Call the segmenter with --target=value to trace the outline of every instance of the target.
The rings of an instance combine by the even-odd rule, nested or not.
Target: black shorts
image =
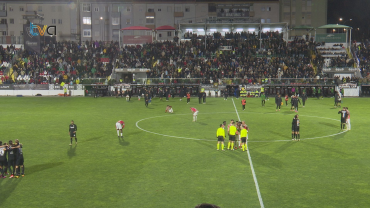
[[[16,165],[15,164],[15,162],[13,158],[12,160],[8,160],[8,167]]]
[[[246,137],[242,137],[241,139],[242,143],[246,143]]]
[[[16,164],[16,166],[19,166],[24,164],[24,160],[23,156],[21,156],[17,159]]]
[[[295,126],[297,127],[294,127],[293,131],[295,132],[299,132],[299,126]]]
[[[229,135],[229,140],[231,141],[235,141],[235,135]]]
[[[8,163],[5,159],[4,161],[0,161],[0,167],[7,166],[8,166]]]
[[[222,136],[218,136],[218,141],[224,142],[224,137]]]
[[[70,137],[76,137],[76,133],[70,132]]]

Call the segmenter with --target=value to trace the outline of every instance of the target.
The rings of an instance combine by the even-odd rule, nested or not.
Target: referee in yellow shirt
[[[225,130],[223,128],[223,124],[220,124],[220,126],[217,130],[217,134],[216,135],[218,139],[217,148],[217,150],[219,150],[220,144],[221,142],[221,150],[224,151],[224,144],[225,134]]]
[[[247,142],[246,144],[247,140],[247,136],[248,130],[247,132],[246,126],[242,126],[242,129],[240,135],[241,136],[242,148],[243,151],[247,150]]]
[[[233,122],[229,129],[229,137],[228,150],[229,150],[231,146],[231,150],[234,150],[235,136],[237,129],[235,126],[235,123]]]

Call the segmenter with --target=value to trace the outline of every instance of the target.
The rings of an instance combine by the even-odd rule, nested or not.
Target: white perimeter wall
[[[26,96],[35,96],[36,94],[40,94],[43,96],[58,96],[58,94],[64,94],[64,91],[62,90],[0,90],[0,96],[15,96],[19,95]],[[84,96],[84,90],[71,90],[71,95],[74,96]]]

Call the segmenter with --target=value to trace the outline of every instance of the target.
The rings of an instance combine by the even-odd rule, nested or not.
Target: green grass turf
[[[20,139],[24,146],[26,177],[18,179],[0,179],[0,207],[159,207],[191,207],[204,202],[216,204],[224,208],[249,207],[260,207],[247,153],[240,150],[234,151],[216,151],[216,129],[223,120],[238,119],[231,97],[226,102],[221,98],[208,98],[205,105],[198,104],[196,98],[192,98],[191,103],[186,105],[186,100],[172,99],[168,102],[155,99],[147,109],[143,101],[108,98],[4,97],[0,99],[1,141]],[[343,106],[348,106],[351,112],[352,130],[335,136],[326,137],[340,132],[338,109],[333,108],[333,98],[327,98],[320,100],[309,98],[305,108],[300,108],[301,142],[283,141],[291,139],[291,121],[294,114],[285,104],[280,112],[275,112],[273,98],[266,102],[266,107],[261,107],[259,98],[247,98],[247,110],[241,111],[240,99],[234,99],[240,118],[246,121],[250,128],[248,145],[265,207],[367,207],[370,203],[369,168],[370,160],[368,130],[367,122],[369,117],[368,98],[343,98]],[[78,145],[69,146],[69,137],[67,129],[72,118],[78,126]],[[115,129],[115,122],[121,119],[125,121],[124,140],[118,140]],[[199,111],[198,122],[193,123],[190,107],[196,107]],[[166,104],[172,105],[175,114],[164,114]]]

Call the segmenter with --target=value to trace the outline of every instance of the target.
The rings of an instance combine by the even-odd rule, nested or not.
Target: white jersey
[[[122,124],[119,122],[117,122],[116,125],[116,129],[118,130],[122,130]]]

